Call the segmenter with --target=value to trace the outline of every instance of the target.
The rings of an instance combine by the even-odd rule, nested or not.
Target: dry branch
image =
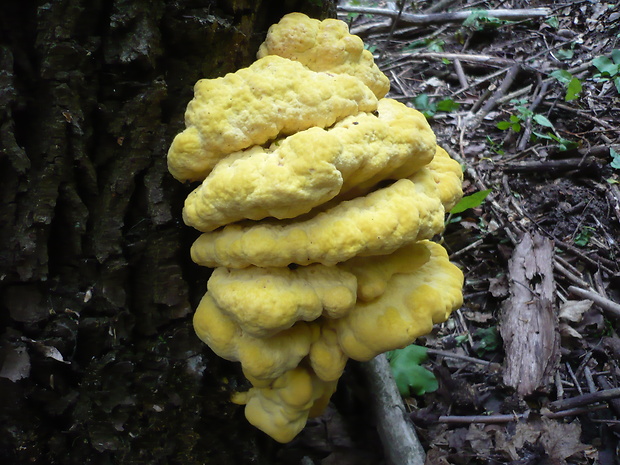
[[[383,16],[387,16],[393,18],[399,17],[399,22],[410,24],[424,25],[457,22],[462,22],[469,18],[471,14],[479,14],[491,18],[510,21],[516,21],[537,18],[542,18],[547,17],[551,14],[551,10],[546,8],[522,9],[506,9],[484,10],[477,10],[443,13],[419,14],[403,13],[399,16],[398,11],[394,10],[379,8],[348,6],[338,6],[338,11],[353,13],[367,14]]]
[[[574,286],[569,286],[568,291],[580,297],[585,298],[591,300],[604,310],[616,317],[620,317],[620,304],[613,301],[591,290],[584,289]]]
[[[591,393],[589,393],[574,397],[553,402],[550,405],[551,410],[556,411],[561,410],[570,409],[596,403],[618,398],[620,397],[620,388],[613,388]]]
[[[377,424],[377,428],[383,445],[387,463],[391,465],[423,465],[425,461],[425,453],[418,439],[412,424],[406,415],[402,399],[394,381],[389,364],[385,355],[380,355],[368,362],[360,364],[365,377],[369,383],[368,390],[372,396],[372,406]]]

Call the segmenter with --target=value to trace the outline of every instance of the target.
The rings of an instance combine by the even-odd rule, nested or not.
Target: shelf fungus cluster
[[[462,272],[448,261],[446,250],[429,240],[444,229],[445,213],[461,198],[461,167],[439,146],[423,114],[385,96],[390,85],[359,38],[350,34],[345,23],[335,20],[319,21],[295,12],[271,27],[253,65],[220,78],[199,81],[185,115],[186,129],[175,137],[168,154],[168,169],[177,180],[202,182],[187,198],[183,213],[185,223],[203,232],[190,249],[195,263],[214,268],[207,291],[194,316],[195,333],[220,357],[239,362],[253,388],[233,395],[233,403],[244,404],[247,420],[279,442],[289,442],[302,430],[309,416],[320,414],[329,400],[349,358],[364,362],[383,352],[403,347],[431,331],[433,324],[444,321],[461,303]]]

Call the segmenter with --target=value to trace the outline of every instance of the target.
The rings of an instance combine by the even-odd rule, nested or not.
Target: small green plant
[[[565,102],[571,101],[577,99],[580,95],[582,91],[582,84],[580,80],[572,75],[571,73],[565,70],[556,70],[551,73],[551,76],[558,80],[558,81],[566,86]]]
[[[495,351],[501,344],[501,339],[498,331],[496,327],[490,327],[488,328],[479,328],[471,335],[473,340],[473,348],[478,356],[482,356],[486,353]],[[466,334],[456,336],[456,342],[459,344],[463,344],[471,338]]]
[[[401,349],[391,351],[387,355],[394,378],[399,391],[402,396],[417,395],[422,395],[428,392],[433,392],[438,389],[438,383],[436,378],[432,372],[420,365],[428,359],[427,348],[416,345],[411,345]]]
[[[515,132],[520,132],[522,128],[522,124],[531,118],[536,123],[544,127],[553,128],[552,123],[544,116],[540,114],[536,114],[525,106],[526,100],[513,100],[511,103],[515,104],[516,114],[510,115],[509,120],[501,121],[496,124],[496,127],[501,130],[511,129]]]
[[[574,242],[576,246],[584,247],[588,245],[593,234],[595,230],[593,227],[587,226],[583,226],[575,237]]]
[[[620,93],[620,49],[614,49],[611,53],[611,58],[605,56],[601,56],[594,59],[591,63],[600,71],[593,76],[598,82],[613,81],[618,92]]]
[[[479,357],[486,353],[496,351],[501,344],[501,339],[496,327],[491,327],[487,328],[479,328],[472,334],[475,341],[474,348]]]
[[[562,61],[566,61],[571,60],[574,56],[574,48],[576,44],[575,42],[571,42],[571,45],[569,49],[563,48],[556,50],[553,54],[558,60]]]
[[[434,117],[437,112],[451,112],[457,110],[460,106],[460,104],[451,99],[444,99],[437,102],[432,101],[427,94],[423,93],[414,98],[412,102],[415,108],[423,114],[426,118],[430,119]]]
[[[406,46],[403,50],[410,50],[422,48],[426,48],[430,52],[443,52],[444,50],[445,41],[440,39],[434,38],[426,38],[428,39],[418,40],[414,41]]]
[[[500,156],[505,154],[505,150],[503,148],[503,143],[501,142],[495,142],[490,136],[486,136],[486,139],[489,145],[491,150],[495,153]]]
[[[497,18],[490,16],[487,10],[472,10],[469,15],[462,24],[462,26],[473,31],[481,31],[487,29],[496,28],[504,24],[507,24],[507,21],[501,20]]]
[[[364,44],[364,48],[369,51],[369,52],[374,54],[377,48],[376,45],[374,45]]]
[[[577,142],[564,138],[556,134],[549,132],[545,133],[537,132],[533,132],[534,136],[540,139],[553,141],[557,143],[559,151],[565,151],[574,149],[578,147]]]
[[[521,123],[525,120],[518,115],[510,115],[509,120],[500,121],[496,125],[497,129],[504,130],[510,129],[517,133],[521,131],[522,127]]]
[[[501,130],[505,130],[510,129],[517,133],[521,131],[523,123],[530,119],[538,125],[551,130],[546,132],[536,131],[532,132],[534,138],[552,141],[557,143],[560,151],[566,151],[577,147],[577,143],[564,138],[558,135],[554,126],[548,118],[543,115],[534,113],[525,106],[526,100],[514,100],[510,102],[514,104],[516,113],[510,115],[509,119],[496,123],[496,127]]]
[[[555,16],[550,16],[545,22],[553,28],[556,29],[560,28],[559,27],[559,21],[557,17]]]

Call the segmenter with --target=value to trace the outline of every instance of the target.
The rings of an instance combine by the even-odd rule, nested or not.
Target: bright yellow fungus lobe
[[[201,181],[185,202],[183,216],[185,223],[203,232],[190,249],[194,262],[214,268],[207,290],[194,315],[195,332],[218,356],[239,363],[252,388],[233,394],[231,401],[244,405],[248,421],[280,443],[291,441],[303,428],[309,417],[319,415],[328,403],[349,358],[365,362],[380,353],[409,345],[461,305],[462,272],[449,261],[445,249],[429,240],[443,231],[445,214],[461,197],[462,168],[438,146],[430,126],[420,113],[385,96],[390,85],[359,38],[350,34],[345,23],[335,20],[319,21],[295,12],[271,27],[254,65],[221,78],[199,81],[186,113],[186,129],[175,138],[168,153],[169,171],[180,181]]]

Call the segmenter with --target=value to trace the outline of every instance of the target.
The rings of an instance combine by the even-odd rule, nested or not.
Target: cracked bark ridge
[[[553,273],[553,241],[536,234],[526,233],[516,247],[509,264],[510,296],[504,304],[500,321],[500,332],[504,342],[505,354],[504,383],[514,388],[522,396],[527,396],[537,390],[546,388],[550,377],[554,372],[559,362],[559,343],[558,318],[554,302],[555,284]]]

